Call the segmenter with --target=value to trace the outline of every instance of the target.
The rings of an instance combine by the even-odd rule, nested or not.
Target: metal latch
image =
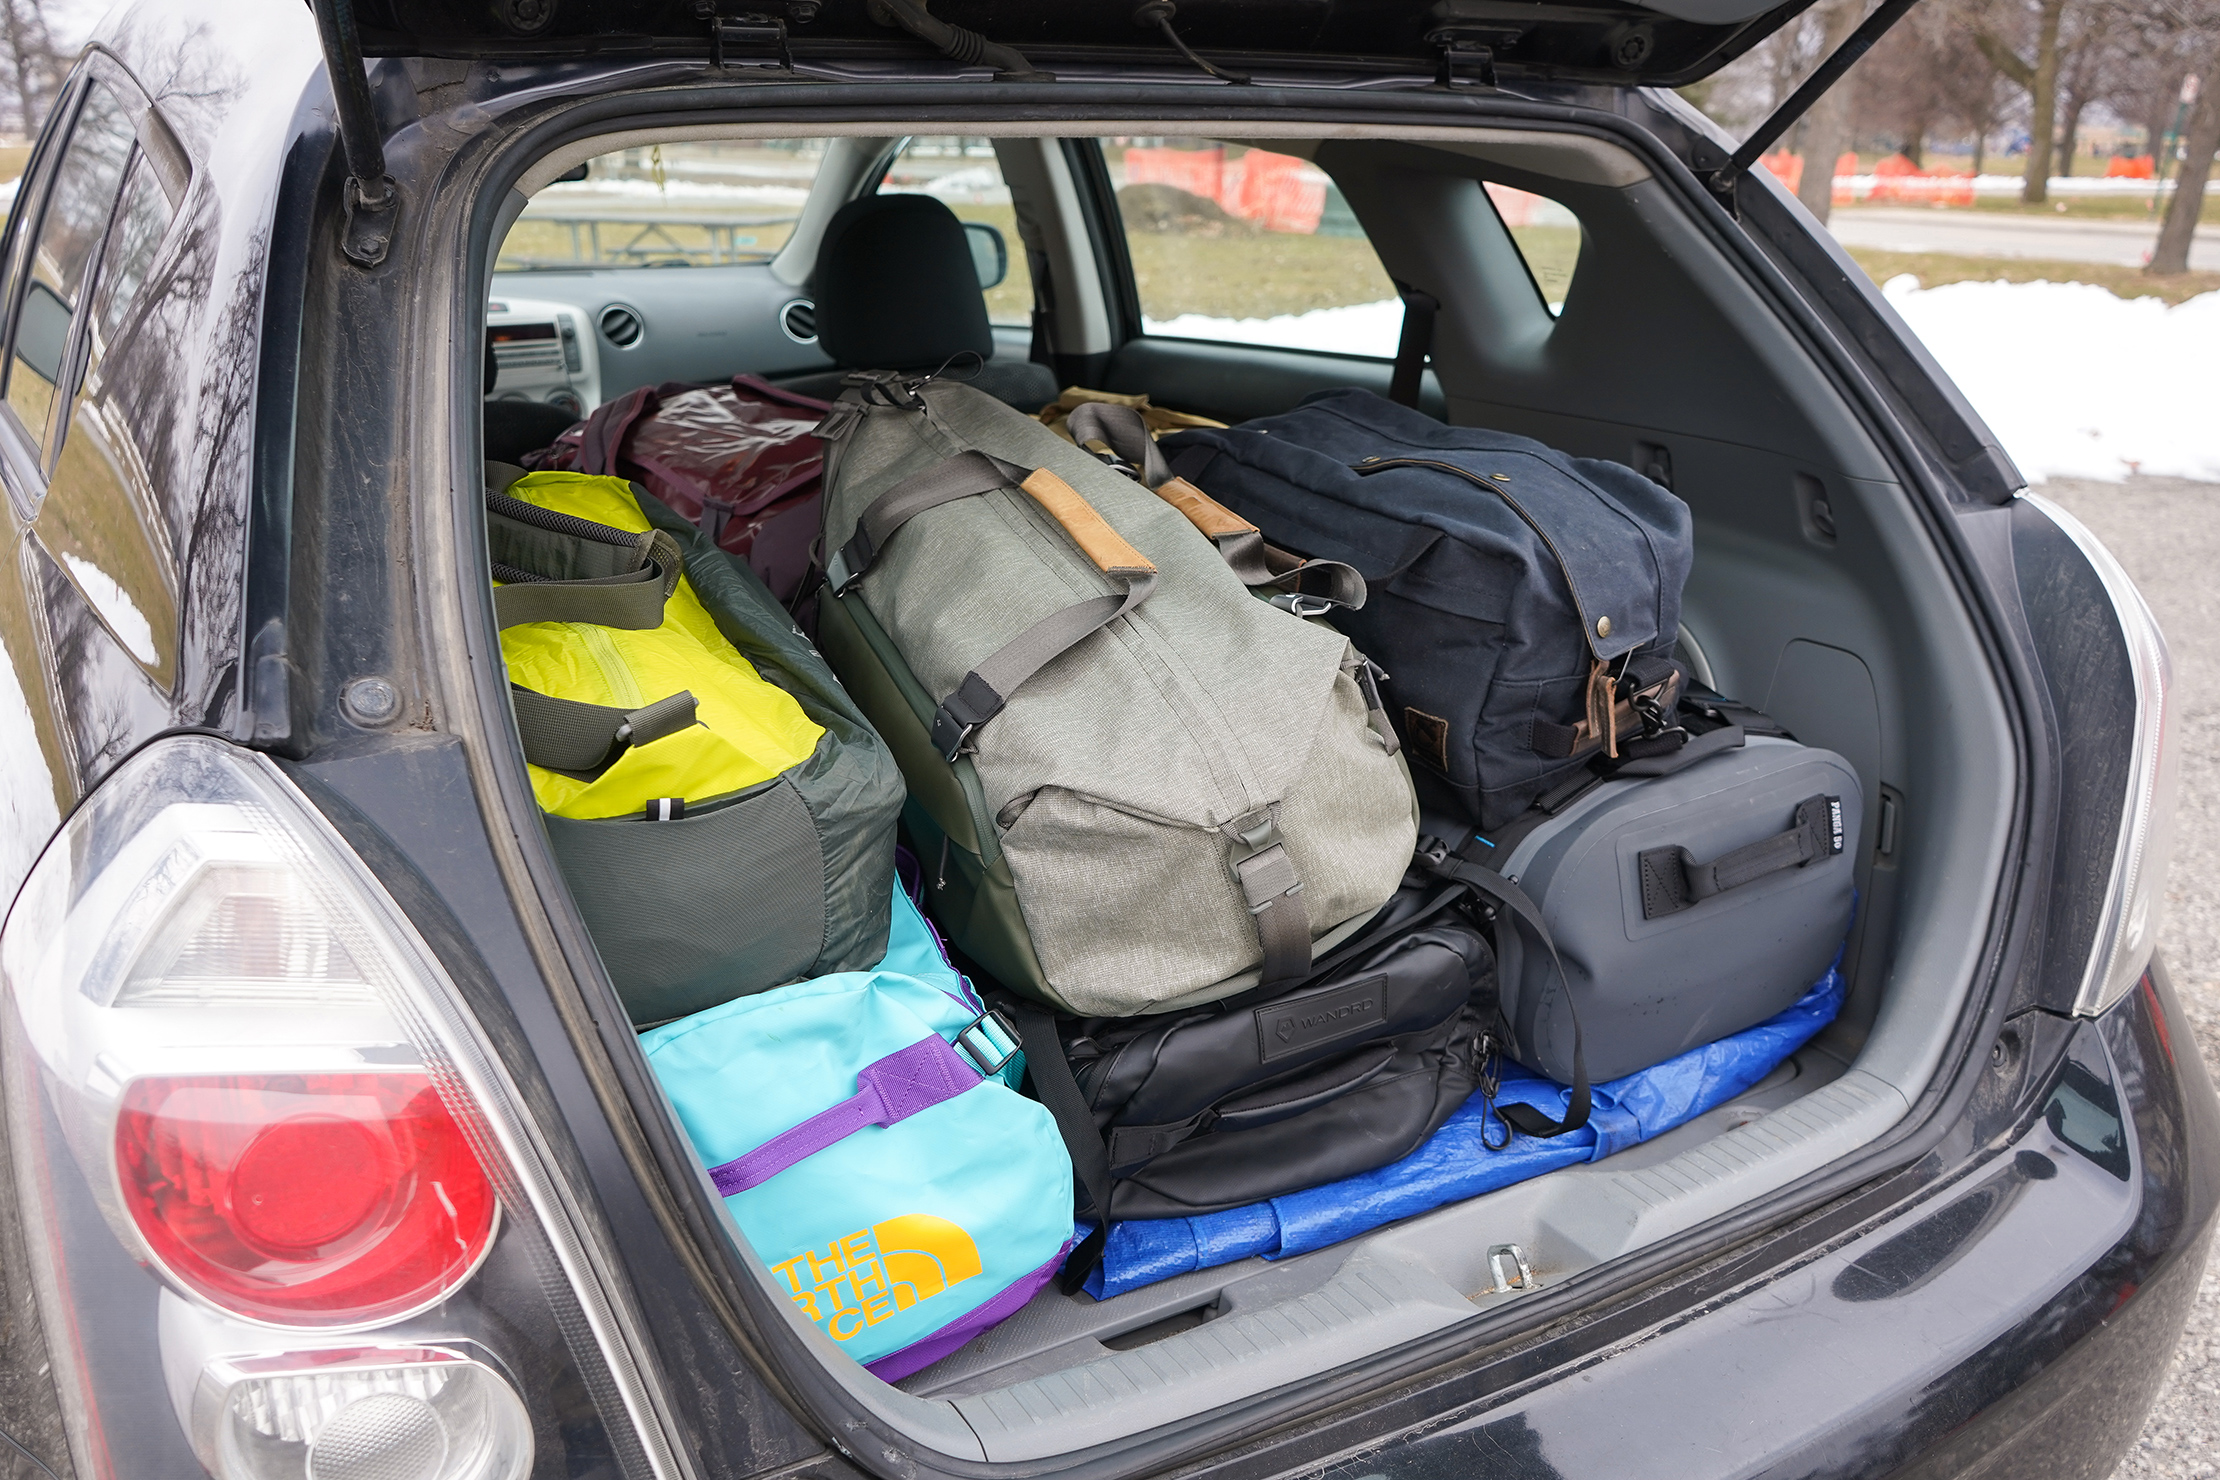
[[[1453,87],[1459,72],[1464,72],[1482,87],[1497,88],[1495,63],[1498,52],[1508,50],[1518,37],[1518,31],[1492,27],[1444,26],[1427,33],[1425,43],[1435,51],[1437,60],[1436,87]]]
[[[1518,1243],[1503,1243],[1490,1247],[1487,1257],[1492,1283],[1490,1293],[1503,1294],[1539,1288],[1540,1282],[1533,1272],[1523,1248]]]
[[[732,0],[695,0],[693,14],[708,24],[712,68],[722,71],[728,66],[727,47],[760,53],[767,51],[776,56],[777,69],[793,72],[793,62],[788,43],[787,24],[806,24],[816,17],[819,7],[815,0],[745,0],[746,8],[729,15],[722,12]]]

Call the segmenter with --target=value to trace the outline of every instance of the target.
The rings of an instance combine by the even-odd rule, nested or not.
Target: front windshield
[[[503,242],[496,268],[503,271],[592,267],[692,266],[765,261],[777,253],[792,231],[823,159],[827,139],[663,144],[614,152],[588,161],[582,178],[560,180],[535,194]]]

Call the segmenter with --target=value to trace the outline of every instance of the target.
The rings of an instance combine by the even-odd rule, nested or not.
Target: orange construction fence
[[[1164,184],[1210,200],[1232,215],[1274,232],[1314,234],[1322,218],[1328,177],[1305,160],[1251,149],[1229,160],[1223,147],[1196,149],[1130,147],[1124,153],[1125,184]]]

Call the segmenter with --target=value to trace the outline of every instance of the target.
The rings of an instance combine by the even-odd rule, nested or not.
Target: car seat
[[[962,223],[944,203],[929,196],[901,194],[865,196],[842,207],[827,226],[812,279],[819,347],[842,369],[782,380],[784,388],[830,400],[839,394],[842,374],[853,369],[944,372],[1029,413],[1056,399],[1059,388],[1050,367],[1027,360],[998,358],[970,245]]]

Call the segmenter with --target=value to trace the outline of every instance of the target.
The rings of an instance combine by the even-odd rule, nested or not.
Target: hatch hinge
[[[1738,178],[1757,162],[1918,0],[1885,0],[1787,99],[1748,136],[1723,165],[1710,173],[1705,182],[1732,212],[1734,206]]]
[[[788,35],[788,24],[805,25],[815,18],[820,8],[816,0],[787,0],[766,5],[763,0],[695,0],[694,15],[708,25],[711,67],[720,71],[732,64],[728,57],[733,52],[776,58],[764,64],[786,71],[794,70]]]
[[[1440,27],[1425,34],[1425,42],[1435,52],[1437,64],[1435,86],[1452,88],[1461,72],[1481,87],[1497,88],[1496,57],[1516,42],[1519,32],[1502,29],[1452,25]]]
[[[349,174],[344,189],[345,226],[341,241],[343,255],[363,268],[376,268],[386,258],[397,221],[400,193],[387,169],[351,0],[314,0],[314,9],[334,99],[336,123]]]

